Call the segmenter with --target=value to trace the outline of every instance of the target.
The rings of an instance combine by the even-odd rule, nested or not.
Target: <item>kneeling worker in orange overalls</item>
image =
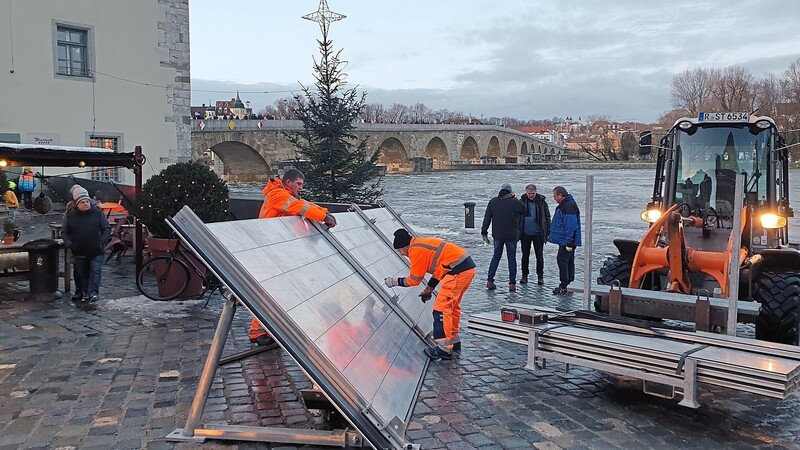
[[[327,209],[300,198],[300,192],[304,184],[304,174],[296,169],[289,169],[284,174],[281,180],[271,180],[263,190],[265,198],[258,218],[269,218],[289,216],[301,216],[311,220],[323,222],[332,229],[336,224],[336,220]],[[249,333],[250,341],[258,345],[267,345],[273,341],[267,331],[263,329],[257,319],[253,317]]]
[[[476,266],[466,250],[452,243],[436,238],[412,237],[406,229],[400,228],[394,232],[393,246],[400,254],[409,258],[411,264],[409,277],[389,277],[384,280],[388,287],[408,287],[420,284],[426,272],[432,276],[420,296],[424,302],[431,298],[433,290],[437,285],[441,286],[433,307],[433,337],[436,345],[425,349],[426,355],[432,359],[451,359],[454,351],[460,351],[459,325],[461,313],[460,303],[464,294],[469,287],[476,273]]]

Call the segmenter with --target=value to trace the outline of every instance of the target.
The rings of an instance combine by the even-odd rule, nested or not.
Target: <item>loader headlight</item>
[[[777,214],[771,213],[765,213],[760,216],[760,221],[763,228],[770,229],[775,229],[782,228],[786,226],[787,222],[786,218]]]
[[[653,223],[657,222],[662,216],[662,212],[658,209],[647,209],[641,213],[641,220],[646,222]]]

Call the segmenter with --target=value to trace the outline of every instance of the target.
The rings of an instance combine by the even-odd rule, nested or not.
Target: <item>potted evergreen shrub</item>
[[[149,179],[143,186],[137,214],[138,219],[147,227],[149,235],[145,241],[149,251],[153,256],[164,255],[173,250],[178,242],[165,219],[174,215],[185,206],[189,206],[199,218],[205,222],[218,222],[226,219],[229,201],[229,191],[227,185],[208,166],[195,162],[186,162],[171,165]],[[182,297],[193,297],[202,293],[202,280],[191,270],[192,278]],[[195,259],[186,263],[200,268],[204,265]],[[195,258],[187,250],[187,258]]]
[[[14,241],[15,224],[10,220],[6,219],[3,223],[3,227],[4,233],[2,239],[2,243],[5,245],[12,244]]]

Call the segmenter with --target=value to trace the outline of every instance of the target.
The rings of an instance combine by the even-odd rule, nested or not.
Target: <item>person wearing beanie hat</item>
[[[111,231],[110,226],[104,214],[92,201],[87,190],[78,185],[74,185],[70,190],[75,206],[65,212],[62,222],[61,234],[65,247],[69,249],[74,257],[73,274],[76,288],[75,293],[72,297],[72,301],[96,302],[99,297],[99,292],[105,247],[109,240]]]
[[[87,190],[81,186],[75,185],[71,190],[72,195],[76,205],[83,200],[91,200]]]
[[[404,228],[400,228],[394,232],[394,238],[393,245],[394,249],[398,249],[409,246],[411,242],[412,237],[408,231]]]
[[[433,290],[437,285],[441,286],[433,306],[433,338],[436,344],[426,349],[425,354],[430,358],[436,360],[452,358],[452,354],[461,350],[459,327],[461,312],[460,304],[464,294],[469,287],[475,275],[476,265],[466,250],[452,243],[436,238],[412,237],[408,230],[401,228],[394,232],[393,247],[402,255],[408,257],[411,263],[410,272],[407,277],[387,277],[384,281],[388,288],[417,286],[423,281],[426,273],[432,275],[420,295],[423,302],[429,301],[433,294]]]
[[[301,198],[300,193],[304,184],[304,175],[299,169],[287,169],[281,179],[271,179],[263,190],[264,198],[260,212],[258,217],[264,219],[289,216],[301,216],[307,219],[324,223],[330,228],[336,227],[336,219],[327,209]],[[263,346],[269,345],[274,342],[270,335],[261,325],[258,319],[254,317],[251,321],[251,325],[248,331],[249,340],[256,345]]]
[[[494,278],[505,248],[508,263],[509,285],[509,292],[516,291],[516,252],[517,242],[520,238],[522,218],[525,213],[525,209],[521,202],[515,199],[510,183],[503,183],[497,197],[491,199],[487,205],[481,230],[481,234],[484,242],[489,243],[488,234],[488,226],[492,226],[493,247],[494,249],[487,276],[487,289],[492,290],[496,288]]]

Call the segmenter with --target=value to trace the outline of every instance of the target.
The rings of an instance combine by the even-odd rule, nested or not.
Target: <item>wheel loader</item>
[[[600,271],[597,283],[645,290],[709,296],[725,299],[736,293],[739,300],[759,302],[760,307],[754,320],[756,339],[797,345],[800,313],[800,251],[789,246],[787,219],[794,216],[789,204],[789,152],[773,120],[769,117],[735,112],[700,113],[697,118],[680,118],[656,145],[650,143],[651,135],[643,132],[639,152],[650,154],[653,148],[657,150],[652,200],[641,214],[642,220],[650,224],[641,241],[615,239],[614,244],[620,254],[607,258]],[[636,303],[626,304],[625,315],[661,319],[670,319],[653,313],[659,308],[637,308]],[[609,302],[598,296],[594,307],[600,312],[608,312]],[[731,273],[738,266],[738,284],[733,287]],[[742,185],[740,199],[735,196],[737,177]]]

